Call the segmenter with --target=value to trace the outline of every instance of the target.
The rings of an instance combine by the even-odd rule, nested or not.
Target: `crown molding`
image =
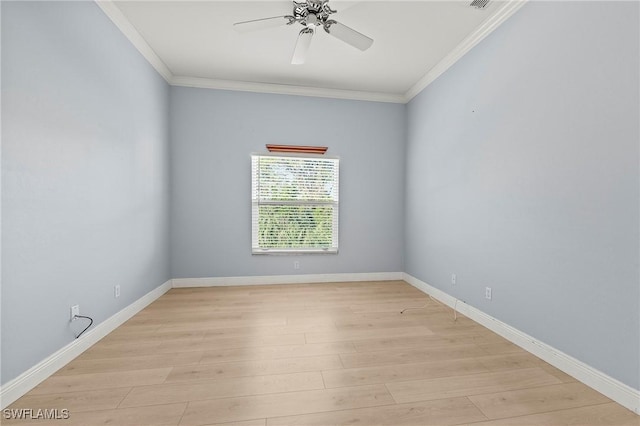
[[[469,51],[479,43],[523,6],[529,0],[509,0],[495,13],[493,14],[478,27],[447,55],[430,70],[403,95],[405,103],[410,101],[424,89],[441,75]]]
[[[340,99],[406,104],[469,51],[524,5],[529,0],[507,0],[501,8],[484,22],[407,91],[403,94],[336,89],[268,83],[239,81],[183,76],[175,76],[131,23],[115,4],[112,0],[95,0],[95,2],[153,67],[170,85],[175,86],[251,92]]]
[[[131,23],[115,4],[112,0],[95,0],[95,2],[125,36],[162,77],[172,86],[177,86],[226,90],[304,96],[367,101],[394,103],[406,103],[403,94],[396,94],[311,87],[266,83],[248,82],[195,77],[175,76]]]
[[[300,86],[276,84],[213,79],[196,77],[174,76],[171,80],[170,84],[176,86],[252,92],[329,98],[380,102],[395,103],[405,103],[404,95],[375,92],[358,91]]]
[[[150,46],[142,36],[115,4],[110,0],[94,0],[98,6],[143,56],[164,79],[170,84],[173,76],[171,71]]]

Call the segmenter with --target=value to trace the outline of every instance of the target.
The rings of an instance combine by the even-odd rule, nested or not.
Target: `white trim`
[[[4,408],[25,394],[82,353],[90,347],[161,296],[171,289],[171,280],[169,280],[104,321],[88,332],[51,355],[14,379],[8,382],[0,388],[0,410]]]
[[[529,0],[506,0],[501,9],[494,13],[410,88],[406,93],[402,94],[323,88],[255,82],[225,80],[199,77],[175,76],[121,11],[111,0],[95,0],[95,2],[154,68],[170,85],[175,86],[251,92],[327,98],[406,104],[449,68],[470,50],[524,5]]]
[[[454,64],[470,50],[491,33],[525,4],[529,0],[509,0],[503,5],[501,9],[492,15],[467,37],[419,80],[403,95],[404,101],[406,104]]]
[[[177,86],[237,91],[244,91],[258,93],[265,93],[291,95],[340,99],[395,103],[405,103],[405,97],[399,94],[346,90],[277,84],[224,80],[195,77],[175,76],[170,81],[170,85]]]
[[[253,276],[219,277],[197,278],[187,278],[173,279],[173,288],[198,287],[233,286],[254,285],[291,284],[318,283],[341,282],[378,281],[386,281],[403,280],[403,272],[381,272],[379,273],[349,273],[293,275]]]
[[[107,0],[103,1],[99,0],[94,1],[100,8],[111,20],[115,25],[153,67],[170,85],[173,77],[172,72],[149,45],[139,32],[135,28],[116,5],[113,1]]]
[[[476,308],[456,299],[452,296],[404,272],[404,281],[453,308],[455,306],[459,312],[503,337],[594,389],[634,412],[640,415],[640,390],[635,389],[580,361],[547,344],[537,340],[533,337],[491,316]]]

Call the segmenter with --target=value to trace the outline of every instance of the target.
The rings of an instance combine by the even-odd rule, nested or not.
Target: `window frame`
[[[251,229],[252,244],[251,248],[252,254],[259,255],[286,255],[309,254],[338,254],[339,250],[339,191],[340,181],[339,177],[340,163],[340,158],[335,156],[328,156],[321,154],[272,152],[267,153],[251,153],[251,213],[252,231]],[[259,169],[259,166],[254,167],[254,158],[258,157],[299,158],[313,160],[331,160],[335,162],[335,169],[336,193],[333,200],[284,200],[280,201],[266,200],[259,200],[259,190],[255,188],[256,179],[255,175]],[[332,229],[332,242],[331,247],[321,248],[259,248],[259,207],[262,205],[305,206],[320,205],[333,206]]]

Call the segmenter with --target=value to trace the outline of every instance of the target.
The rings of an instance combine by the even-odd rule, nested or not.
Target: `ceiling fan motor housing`
[[[298,2],[294,1],[293,16],[295,21],[300,22],[304,25],[313,27],[318,26],[322,26],[326,29],[334,22],[329,19],[331,14],[338,12],[332,9],[328,4],[328,0],[308,0],[304,2]]]

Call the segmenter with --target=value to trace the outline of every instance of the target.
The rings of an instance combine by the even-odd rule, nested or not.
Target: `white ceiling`
[[[297,24],[242,34],[233,29],[233,22],[291,14],[293,4],[288,1],[118,1],[107,8],[100,5],[141,51],[147,48],[146,57],[156,56],[152,61],[172,84],[227,88],[246,90],[295,93],[297,88],[304,94],[315,94],[320,96],[340,93],[340,97],[406,102],[419,85],[425,85],[445,69],[515,11],[514,2],[492,0],[485,9],[479,10],[469,6],[470,1],[359,1],[331,0],[329,4],[339,12],[331,17],[374,39],[373,47],[362,52],[321,31],[315,32],[305,65],[290,65],[291,57],[301,25]]]

